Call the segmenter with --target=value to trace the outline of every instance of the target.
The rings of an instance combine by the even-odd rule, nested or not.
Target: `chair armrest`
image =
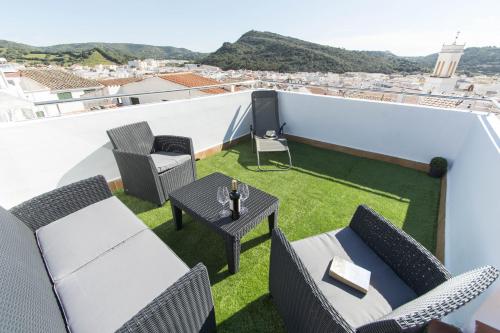
[[[456,310],[464,305],[485,291],[499,276],[499,271],[495,268],[491,266],[486,266],[481,268],[473,270],[452,278],[425,294],[401,306],[379,320],[364,326],[358,329],[359,332],[377,332],[414,331],[426,325],[433,319],[439,319]],[[389,330],[390,327],[397,328],[396,330]]]
[[[354,330],[340,315],[328,301],[320,290],[282,232],[279,228],[275,228],[272,233],[271,248],[271,255],[269,279],[269,283],[270,293],[278,311],[284,320],[288,332],[354,332]]]
[[[173,152],[177,153],[188,154],[194,156],[194,151],[193,146],[192,139],[188,137],[177,136],[167,135],[163,135],[159,136],[155,136],[154,147],[155,151]]]
[[[103,200],[112,196],[111,192],[104,177],[99,175],[61,187],[24,202],[10,209],[10,211],[27,225],[34,231],[41,227],[99,201]]]
[[[279,135],[283,135],[284,131],[284,127],[285,127],[287,123],[285,122],[280,126],[279,131]]]
[[[449,279],[451,275],[435,256],[410,236],[387,220],[365,205],[361,205],[357,209],[350,223],[350,227],[357,233],[370,248],[390,266],[403,281],[419,295],[426,293],[439,285]]]
[[[199,263],[187,273],[140,311],[120,328],[116,332],[122,333],[141,332],[214,332],[216,327],[215,320],[215,313],[208,274],[204,265]]]

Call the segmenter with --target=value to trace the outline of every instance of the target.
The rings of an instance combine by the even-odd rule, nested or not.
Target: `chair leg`
[[[258,149],[257,151],[257,157],[258,169],[261,171],[263,171],[263,169],[261,169],[260,162],[260,157]]]

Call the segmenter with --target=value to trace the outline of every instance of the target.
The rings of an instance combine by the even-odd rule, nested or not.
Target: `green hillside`
[[[413,72],[422,70],[422,66],[412,60],[396,56],[388,52],[358,51],[352,51],[313,43],[269,32],[249,31],[243,35],[234,43],[224,43],[221,48],[204,59],[202,63],[218,66],[224,69],[238,69],[267,70],[285,72],[295,72],[300,71],[313,72],[317,71],[342,73],[351,71],[388,73],[399,72]]]
[[[38,47],[4,40],[0,40],[0,57],[5,57],[7,60],[31,64],[48,64],[69,65],[77,63],[82,64],[106,64],[113,63],[122,64],[132,59],[144,59],[148,58],[163,59],[172,59],[195,60],[202,58],[205,54],[191,51],[187,49],[168,46],[154,46],[142,44],[118,43],[86,43],[64,44],[42,47]]]

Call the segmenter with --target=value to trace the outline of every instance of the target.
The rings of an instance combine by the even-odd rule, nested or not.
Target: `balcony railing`
[[[32,115],[35,120],[37,115],[41,118],[59,116],[89,111],[112,109],[119,107],[133,105],[129,98],[152,97],[152,101],[141,104],[165,101],[173,94],[188,93],[184,98],[191,99],[194,92],[199,92],[218,88],[226,90],[228,93],[247,89],[266,88],[289,91],[296,91],[309,92],[315,94],[335,96],[346,98],[365,99],[383,102],[390,102],[449,108],[500,114],[500,103],[493,98],[447,95],[428,94],[408,91],[398,91],[387,89],[360,88],[328,85],[315,85],[265,80],[246,80],[248,81],[231,82],[205,86],[149,91],[98,96],[90,96],[78,98],[61,100],[38,101],[34,102],[39,112]],[[73,106],[68,108],[63,105]],[[123,103],[126,99],[129,103]],[[179,99],[177,96],[172,99]]]

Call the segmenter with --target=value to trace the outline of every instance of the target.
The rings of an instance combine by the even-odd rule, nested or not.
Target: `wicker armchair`
[[[422,328],[433,319],[438,319],[459,308],[483,292],[499,276],[499,271],[490,265],[453,277],[439,261],[426,249],[403,231],[366,206],[359,206],[349,226],[339,230],[290,243],[279,229],[275,229],[272,236],[270,274],[270,292],[289,332],[412,332]],[[327,272],[328,259],[338,255],[370,270],[372,274],[368,294],[363,294],[331,278]]]
[[[125,192],[161,206],[169,197],[169,193],[195,180],[196,176],[196,167],[193,146],[191,138],[167,135],[154,137],[147,122],[139,122],[108,130],[107,133],[114,147],[113,151],[122,179]]]

